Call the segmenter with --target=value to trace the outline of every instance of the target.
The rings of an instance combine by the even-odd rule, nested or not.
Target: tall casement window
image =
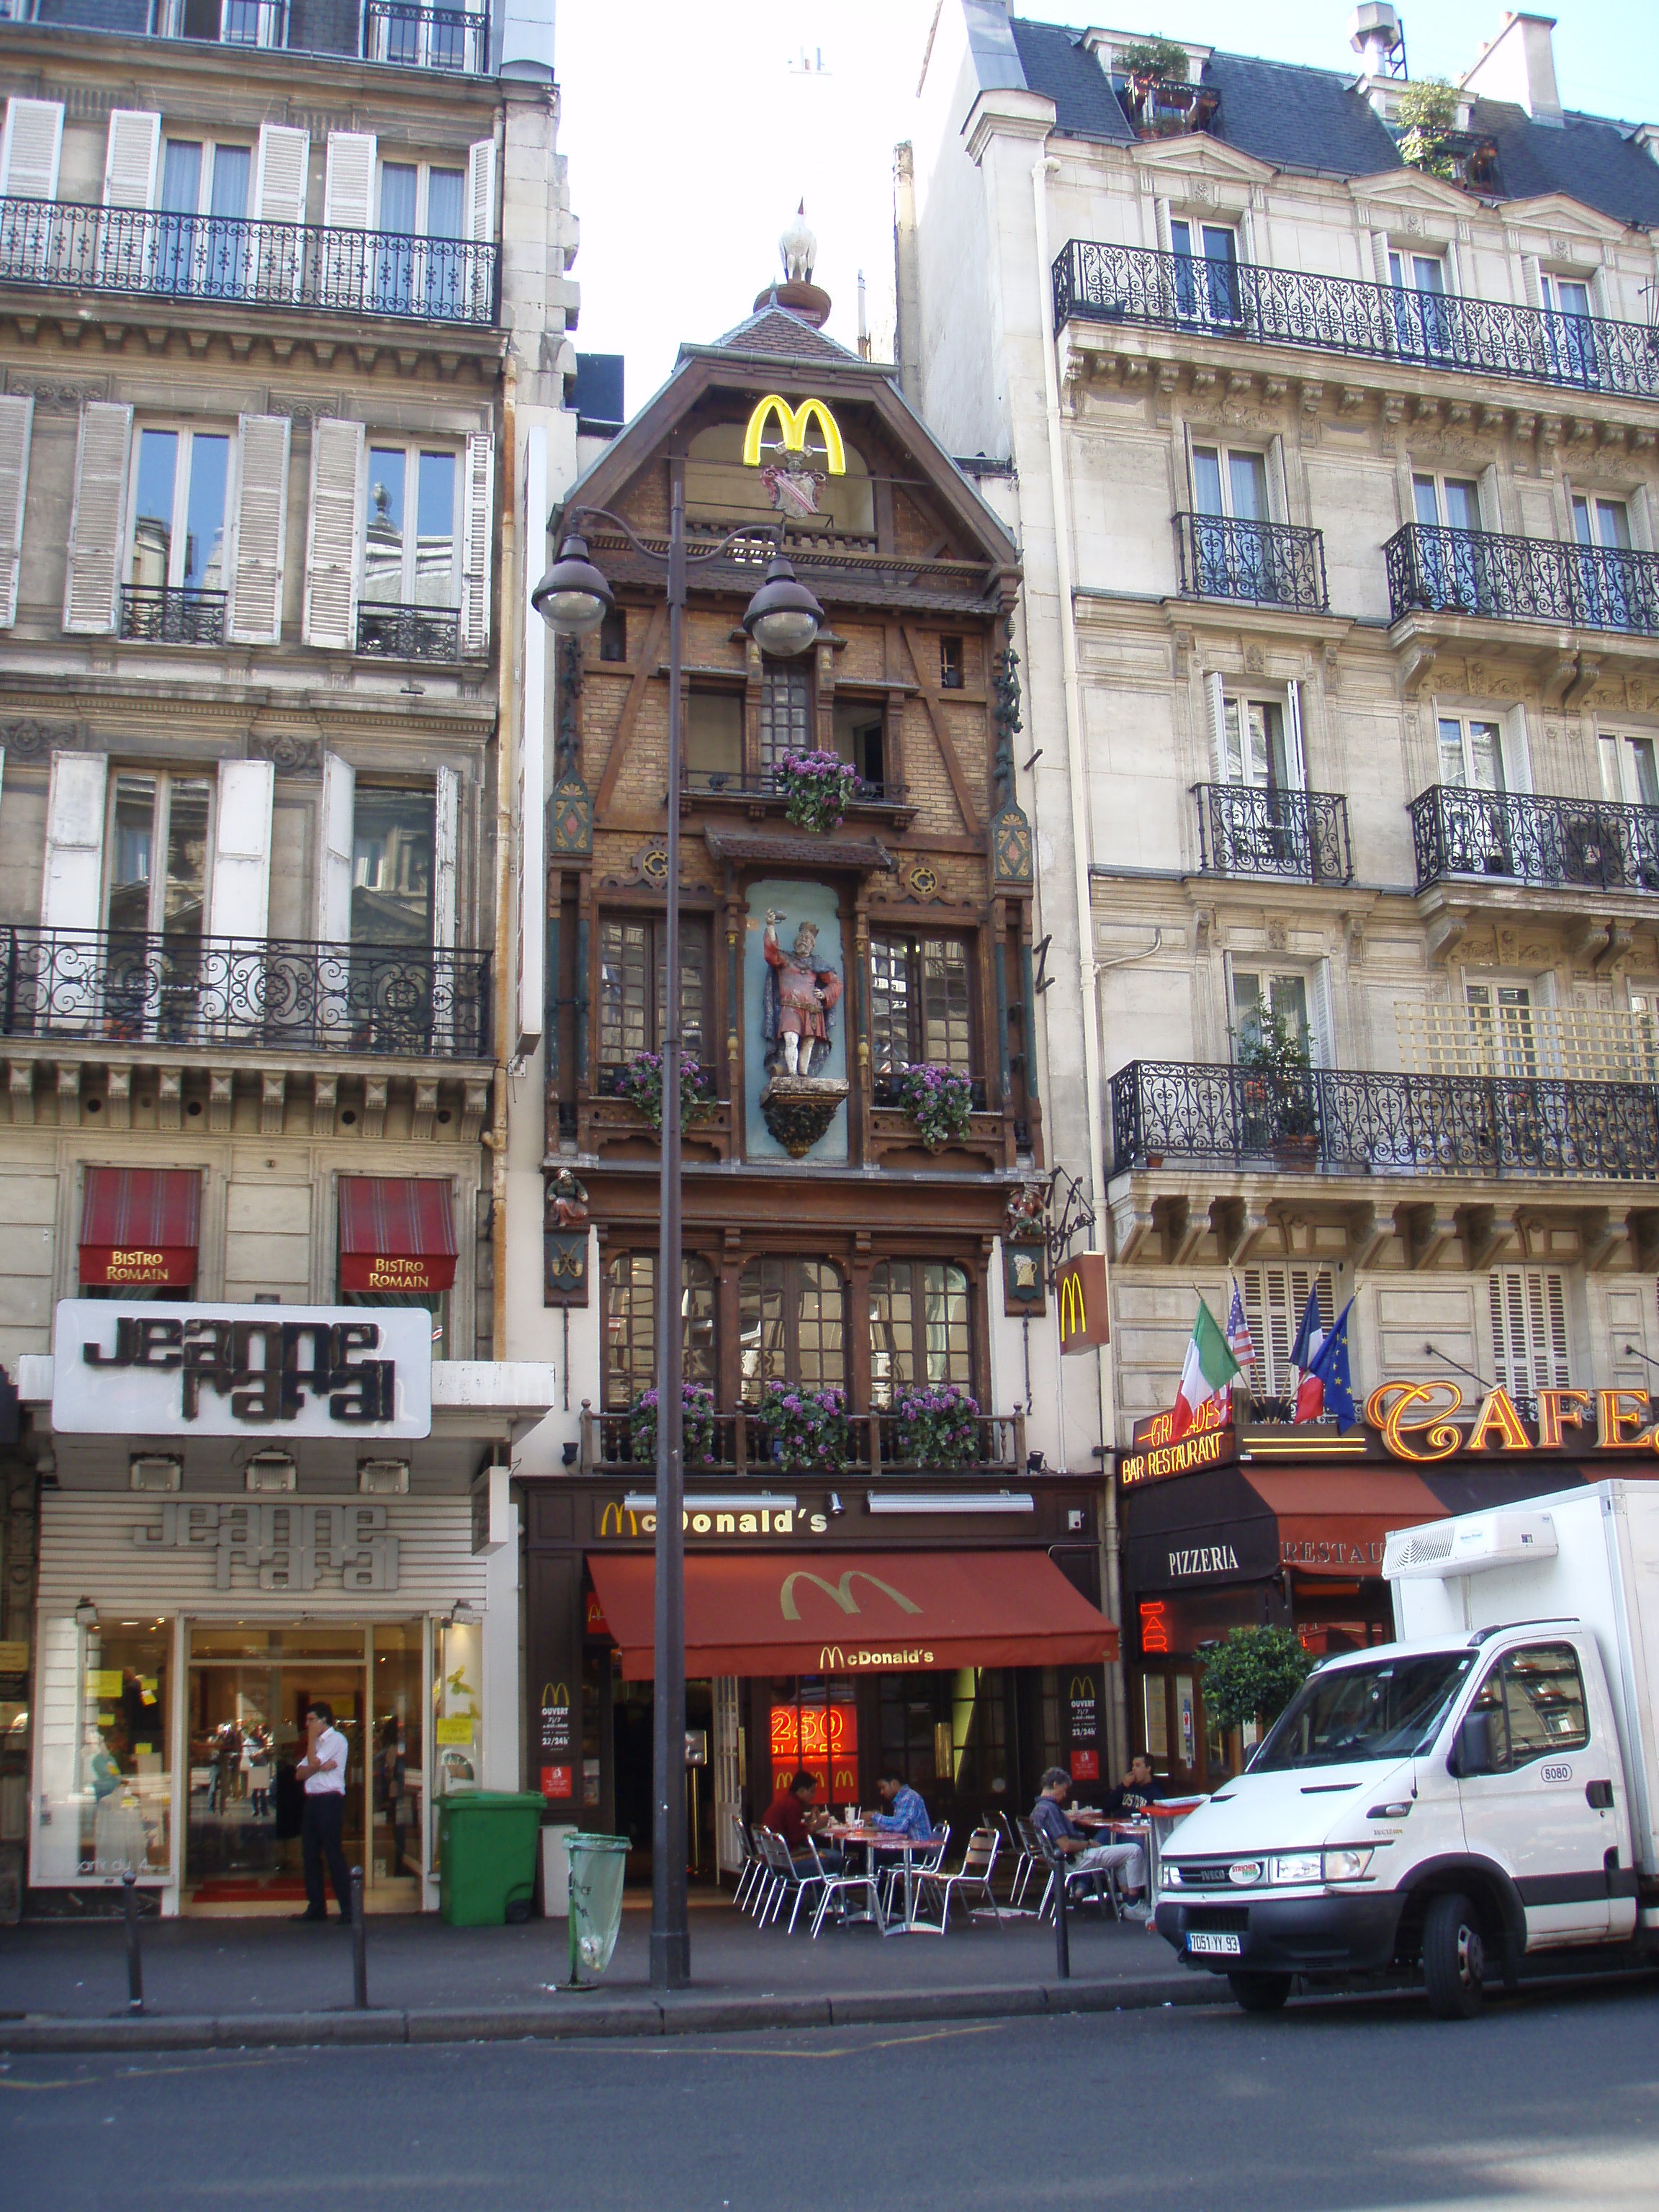
[[[665,919],[659,917],[610,916],[599,924],[599,1058],[602,1065],[621,1065],[641,1052],[659,1050],[666,1010]],[[691,1056],[704,1060],[708,1012],[709,925],[706,917],[681,916],[681,1016],[683,1050]]]
[[[227,590],[226,540],[231,440],[227,431],[144,427],[137,440],[126,587],[122,595],[121,635],[125,638],[216,645],[223,640]]]
[[[807,751],[812,748],[811,668],[798,660],[768,660],[763,665],[759,714],[760,763],[763,772],[775,772],[787,753]]]
[[[207,778],[122,770],[113,775],[109,820],[106,927],[121,937],[158,936],[182,950],[198,945],[205,926],[213,783]]]
[[[402,657],[453,658],[459,651],[455,617],[460,603],[460,461],[457,451],[417,445],[369,445],[365,504],[362,520],[363,551],[357,650]]]
[[[1603,732],[1598,739],[1603,795],[1610,800],[1659,809],[1659,761],[1656,757],[1656,739],[1651,736],[1621,736]]]
[[[434,921],[435,794],[432,787],[380,787],[360,781],[356,784],[353,830],[350,935],[354,944],[433,946]]]
[[[605,1392],[607,1410],[626,1411],[641,1393],[655,1388],[656,1330],[655,1254],[637,1252],[617,1255],[605,1267]],[[684,1381],[714,1389],[715,1383],[714,1278],[709,1263],[696,1255],[686,1255],[682,1264],[682,1323]]]
[[[869,1292],[872,1402],[878,1407],[890,1406],[896,1394],[905,1388],[954,1386],[966,1391],[972,1387],[972,1355],[969,1289],[966,1271],[951,1262],[896,1261],[880,1263],[872,1272]]]
[[[871,939],[871,1022],[874,1072],[879,1075],[897,1074],[907,1063],[930,1063],[970,1073],[972,1066],[971,960],[966,940],[879,931]]]
[[[1170,222],[1170,244],[1175,256],[1175,283],[1177,313],[1201,320],[1236,324],[1242,315],[1237,234],[1229,227],[1176,219]]]
[[[744,1402],[757,1403],[772,1383],[815,1390],[845,1385],[845,1289],[839,1271],[828,1262],[787,1257],[757,1257],[745,1263],[739,1283],[740,1365]]]

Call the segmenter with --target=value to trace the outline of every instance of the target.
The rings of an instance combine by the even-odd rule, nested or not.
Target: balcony
[[[1648,553],[1413,524],[1401,528],[1384,546],[1392,622],[1422,612],[1445,612],[1506,621],[1526,621],[1659,637],[1659,557]]]
[[[1322,536],[1319,530],[1183,512],[1176,516],[1182,594],[1320,613],[1328,611]]]
[[[491,1058],[489,953],[441,948],[52,930],[14,926],[0,930],[0,1037],[211,1048],[478,1061]]]
[[[683,771],[682,791],[689,796],[743,802],[767,802],[765,811],[781,811],[787,802],[787,786],[782,776],[772,770],[714,769],[686,767]],[[849,804],[849,811],[866,809],[896,813],[915,811],[908,785],[902,781],[870,779],[860,776]]]
[[[1198,811],[1202,871],[1231,876],[1276,878],[1312,884],[1346,884],[1353,879],[1346,799],[1342,795],[1284,788],[1261,788],[1237,784],[1207,784],[1194,787]]]
[[[941,1471],[905,1456],[902,1423],[878,1407],[848,1415],[850,1452],[843,1473],[868,1477],[890,1473],[947,1472],[957,1474],[1027,1472],[1024,1414],[973,1416],[979,1437],[975,1455],[966,1465]],[[773,1456],[768,1429],[757,1413],[745,1408],[714,1415],[713,1449],[706,1459],[686,1462],[687,1475],[752,1475],[768,1481],[803,1480],[801,1470],[783,1475]],[[646,1476],[654,1472],[654,1460],[634,1455],[629,1413],[589,1412],[583,1413],[581,1471]]]
[[[1659,1087],[1649,1081],[1601,1081],[1525,1074],[1401,1074],[1322,1069],[1300,1076],[1266,1076],[1231,1065],[1134,1062],[1117,1071],[1111,1081],[1112,1176],[1186,1162],[1258,1172],[1384,1177],[1441,1176],[1659,1181]]]
[[[173,645],[222,646],[228,596],[226,592],[131,586],[121,588],[119,635],[124,641]]]
[[[1343,278],[1072,240],[1052,266],[1056,331],[1074,319],[1157,327],[1453,372],[1466,372],[1588,392],[1659,398],[1659,327],[1554,313],[1504,303],[1425,294]]]
[[[307,225],[274,224],[219,216],[185,216],[135,209],[107,209],[74,203],[0,198],[0,284],[56,290],[485,326],[494,325],[497,312],[498,250],[495,243]]]
[[[361,656],[434,662],[453,662],[460,659],[459,617],[455,611],[388,604],[360,604],[357,611],[356,652]]]
[[[483,75],[489,70],[490,19],[487,8],[434,9],[401,4],[396,0],[0,0],[0,20],[166,40],[184,40],[249,48],[351,58],[454,73]]]
[[[1419,890],[1457,877],[1498,879],[1546,888],[1659,892],[1659,809],[1607,802],[1576,800],[1436,786],[1421,793],[1410,805]]]

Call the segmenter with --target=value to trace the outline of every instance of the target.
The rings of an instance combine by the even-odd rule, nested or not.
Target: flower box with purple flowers
[[[905,1462],[927,1468],[956,1468],[972,1463],[980,1455],[979,1408],[974,1397],[951,1385],[901,1389],[892,1407],[899,1425],[899,1457]]]
[[[817,1392],[774,1384],[766,1390],[759,1408],[772,1462],[786,1472],[838,1474],[846,1467],[851,1452],[845,1394],[836,1387]]]
[[[965,1135],[970,1126],[973,1103],[972,1083],[969,1078],[946,1067],[933,1065],[906,1063],[895,1079],[893,1088],[898,1103],[930,1152]]]
[[[706,1386],[687,1383],[683,1386],[682,1455],[684,1464],[698,1463],[713,1458],[714,1445],[714,1417],[713,1392]],[[631,1406],[629,1418],[629,1445],[633,1461],[653,1466],[656,1459],[658,1391],[653,1388],[640,1395]]]
[[[663,1113],[663,1054],[645,1052],[635,1054],[622,1069],[617,1081],[617,1094],[635,1106],[646,1117],[653,1131],[660,1135]],[[682,1126],[712,1110],[713,1078],[693,1055],[681,1056],[680,1106]]]
[[[858,794],[861,781],[854,769],[834,753],[818,749],[802,753],[787,752],[778,764],[778,784],[786,799],[786,817],[793,825],[821,834],[835,829],[843,818],[849,805]]]

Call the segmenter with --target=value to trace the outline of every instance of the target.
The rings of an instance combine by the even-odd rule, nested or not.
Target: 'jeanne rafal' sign
[[[52,1420],[58,1431],[153,1437],[172,1435],[258,1437],[424,1437],[431,1427],[431,1318],[427,1310],[137,1304],[69,1299],[57,1307]]]

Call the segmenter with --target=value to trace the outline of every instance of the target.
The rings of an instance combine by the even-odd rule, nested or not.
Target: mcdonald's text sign
[[[1060,1347],[1063,1355],[1083,1352],[1106,1346],[1109,1340],[1106,1260],[1103,1254],[1085,1253],[1064,1261],[1056,1273],[1055,1287],[1060,1318]]]

